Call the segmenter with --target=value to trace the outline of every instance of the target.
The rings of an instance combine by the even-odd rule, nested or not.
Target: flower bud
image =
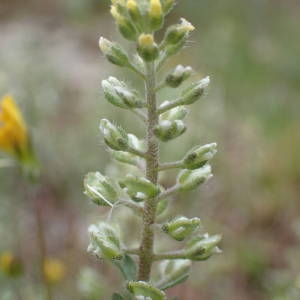
[[[131,149],[132,148],[136,150],[141,151],[143,151],[141,152],[145,151],[146,147],[145,141],[141,139],[139,139],[134,135],[129,133],[127,136],[128,136],[128,143]]]
[[[111,103],[116,106],[123,108],[141,108],[145,106],[144,102],[138,97],[137,92],[129,89],[127,85],[123,82],[113,77],[109,77],[109,79],[107,80],[103,80],[102,83],[102,87],[104,91],[105,98]]]
[[[120,14],[120,10],[114,5],[112,5],[111,8],[111,13],[117,24],[120,32],[123,36],[126,39],[136,41],[137,37],[137,32],[135,27],[127,17]],[[125,6],[123,6],[122,5],[121,10],[124,10]]]
[[[118,197],[117,188],[113,181],[109,178],[105,176],[103,176],[100,172],[97,172],[93,173],[88,173],[85,177],[84,182],[85,192],[84,192],[95,204],[103,206],[113,206],[113,204],[117,201]]]
[[[139,297],[145,297],[142,299],[161,300],[165,300],[167,299],[165,293],[146,282],[142,281],[132,281],[127,283],[127,288],[134,296]]]
[[[163,49],[170,47],[173,47],[177,45],[183,45],[185,44],[181,43],[186,41],[188,37],[190,32],[194,30],[195,28],[192,24],[183,18],[181,18],[180,23],[175,25],[170,26],[167,30],[164,38],[162,42],[161,47]]]
[[[116,126],[106,119],[102,119],[100,122],[100,126],[99,127],[103,134],[105,143],[112,149],[118,151],[123,151],[127,149],[128,147],[128,137],[126,133],[121,127],[117,126]]]
[[[112,63],[119,66],[123,67],[127,67],[129,64],[129,59],[126,53],[117,43],[113,43],[106,39],[102,37],[100,37],[99,42],[99,46],[101,50],[108,60]]]
[[[191,170],[199,168],[205,165],[208,161],[212,159],[217,152],[217,145],[216,143],[213,143],[202,146],[197,146],[192,149],[187,153],[183,159],[183,167]]]
[[[169,110],[166,112],[160,115],[160,121],[162,121],[166,120],[171,121],[182,120],[187,115],[189,111],[185,106],[181,105]],[[166,101],[162,103],[160,107],[164,107],[164,106],[169,104],[170,102],[168,101]]]
[[[177,120],[173,121],[165,120],[166,121],[162,121],[155,127],[154,132],[157,138],[164,142],[174,139],[181,135],[186,131],[186,127],[183,121],[181,120]]]
[[[183,240],[192,234],[195,230],[197,228],[200,226],[201,222],[199,218],[195,218],[189,219],[183,216],[179,216],[181,217],[177,217],[162,226],[163,231],[173,238],[178,241],[182,241]]]
[[[141,21],[143,17],[142,16],[137,3],[136,0],[128,0],[127,5],[127,10],[131,18],[134,23],[139,24]]]
[[[89,225],[88,231],[90,238],[90,244],[88,248],[88,252],[90,252],[100,258],[109,259],[115,259],[119,260],[122,259],[123,253],[122,255],[120,239],[118,230],[114,227],[106,223],[102,222],[96,225]]]
[[[181,83],[191,76],[192,72],[192,68],[188,66],[189,67],[185,67],[181,65],[179,65],[166,77],[165,81],[166,85],[171,87],[174,88],[175,88],[181,85]]]
[[[163,10],[165,14],[168,14],[172,9],[174,5],[174,0],[163,0],[162,2],[163,6]]]
[[[141,34],[138,40],[138,44],[137,49],[138,53],[146,62],[153,61],[158,57],[159,52],[158,47],[154,40],[154,38],[152,34]]]
[[[165,290],[183,282],[189,277],[189,273],[191,268],[191,261],[187,259],[179,259],[175,260],[166,260],[161,262],[159,266],[160,271],[161,275],[161,281],[159,281],[159,285],[158,287],[163,290]]]
[[[220,242],[222,238],[221,235],[216,235],[210,236],[207,234],[203,235],[205,236],[196,237],[191,240],[187,245],[186,250],[186,254],[189,259],[199,261],[208,259],[211,255],[216,254],[221,252],[221,251],[217,246]]]
[[[201,168],[194,170],[182,170],[179,174],[177,178],[177,182],[180,186],[180,190],[191,190],[196,188],[201,184],[207,181],[207,180],[213,176],[211,172],[211,169],[210,165],[206,165]]]
[[[111,150],[112,157],[117,161],[123,163],[135,166],[139,166],[140,162],[139,158],[135,155],[127,152],[121,151],[117,151]]]
[[[121,187],[123,187],[127,193],[132,199],[133,200],[137,202],[145,201],[147,199],[156,197],[160,192],[160,188],[147,179],[142,177],[139,177],[131,175],[127,175],[125,179],[124,180],[120,182]]]
[[[198,100],[203,94],[204,93],[204,89],[208,86],[210,82],[210,78],[209,77],[205,77],[205,78],[196,83],[194,83],[184,90],[182,94],[182,103],[187,104],[192,104]]]
[[[153,31],[155,31],[161,28],[163,24],[164,18],[161,2],[160,0],[150,0],[149,20],[150,25],[150,29]]]

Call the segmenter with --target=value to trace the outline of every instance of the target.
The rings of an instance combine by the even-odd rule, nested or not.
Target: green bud
[[[142,281],[132,281],[127,283],[127,288],[134,296],[139,297],[146,297],[143,299],[148,300],[165,300],[167,299],[165,293],[146,282]]]
[[[175,1],[173,0],[162,0],[163,8],[164,13],[167,14],[171,11],[175,3]]]
[[[103,134],[105,143],[112,149],[118,151],[123,151],[127,149],[128,147],[128,137],[126,133],[121,127],[117,126],[116,126],[106,119],[102,119],[100,122],[100,126],[99,127]]]
[[[135,0],[128,0],[127,4],[127,8],[128,14],[129,14],[131,18],[134,23],[139,24],[141,23],[143,16],[142,18],[141,12],[137,3]]]
[[[199,218],[195,218],[189,219],[183,216],[179,216],[181,217],[177,217],[162,226],[163,231],[173,238],[178,241],[182,241],[183,240],[189,236],[200,226],[201,222]]]
[[[129,174],[124,180],[120,182],[121,187],[123,187],[127,193],[132,199],[133,200],[137,202],[145,201],[147,199],[156,197],[160,192],[160,188],[147,179],[146,178],[134,176]]]
[[[153,61],[158,57],[159,52],[157,44],[155,42],[152,34],[141,34],[138,40],[137,52],[146,62]]]
[[[165,120],[166,121],[161,121],[156,127],[155,126],[154,133],[158,139],[159,138],[161,141],[166,142],[175,138],[181,135],[186,131],[186,127],[183,121],[181,120],[177,120],[173,121]]]
[[[178,65],[166,78],[165,82],[167,86],[169,86],[173,88],[175,88],[181,85],[181,83],[191,76],[192,72],[192,68],[188,66],[189,67],[185,67],[181,65]]]
[[[192,24],[183,18],[181,18],[180,23],[175,25],[170,26],[167,30],[165,36],[163,40],[160,48],[163,49],[180,45],[183,46],[186,41],[188,37],[190,32],[194,30],[195,28]]]
[[[222,238],[221,235],[216,235],[210,236],[207,234],[203,235],[205,236],[196,237],[191,240],[187,245],[186,250],[186,254],[189,259],[199,261],[208,259],[211,255],[220,253],[221,251],[217,246],[220,242]]]
[[[189,277],[189,273],[191,268],[191,261],[187,259],[179,259],[175,260],[166,260],[161,262],[159,266],[161,279],[158,284],[158,286],[161,290],[165,290],[179,284],[183,282]]]
[[[205,165],[208,161],[212,159],[217,152],[217,145],[216,143],[213,143],[202,146],[197,146],[192,149],[187,153],[183,159],[183,167],[187,169],[191,169],[191,170],[199,168]]]
[[[121,67],[125,67],[129,66],[129,59],[126,53],[117,43],[113,43],[106,39],[102,37],[100,37],[99,42],[99,46],[101,50],[108,60],[112,63]]]
[[[117,24],[120,32],[123,36],[124,38],[129,40],[136,41],[137,37],[137,31],[133,23],[129,20],[127,16],[122,15],[122,11],[126,12],[125,4],[124,6],[120,6],[119,10],[115,5],[111,5],[111,13]]]
[[[206,165],[196,170],[182,170],[179,174],[177,178],[177,184],[180,185],[180,190],[191,190],[196,188],[201,184],[205,182],[210,178],[213,176],[211,172],[211,167],[210,165]]]
[[[135,166],[139,166],[140,164],[140,160],[136,155],[123,151],[117,151],[111,150],[112,157],[117,161],[123,163]]]
[[[198,100],[203,94],[204,93],[204,89],[208,86],[210,82],[210,78],[209,77],[205,77],[205,78],[196,83],[194,83],[184,90],[182,94],[182,103],[187,104],[187,105],[192,104]]]
[[[97,172],[93,173],[88,173],[85,177],[84,182],[85,192],[84,192],[95,204],[103,206],[113,206],[113,204],[117,201],[118,197],[117,188],[113,181],[109,178],[105,176],[103,176],[100,172]]]
[[[164,18],[161,2],[160,0],[150,0],[150,7],[148,15],[149,16],[149,20],[150,30],[154,31],[158,30],[163,26]]]
[[[145,151],[146,147],[145,141],[137,138],[135,135],[129,133],[127,136],[128,136],[128,143],[130,147],[134,149],[142,152]]]
[[[105,98],[112,104],[122,108],[141,108],[145,106],[145,104],[138,96],[137,92],[133,90],[130,90],[126,84],[124,82],[120,81],[114,77],[109,77],[109,79],[107,80],[103,80],[102,83],[102,87],[104,91]]]
[[[90,252],[100,258],[109,259],[115,259],[119,260],[122,259],[123,253],[122,255],[120,239],[118,230],[114,227],[104,222],[102,222],[96,225],[89,225],[88,231],[90,238],[90,244],[88,248],[88,252]]]
[[[187,115],[189,111],[185,106],[181,105],[169,110],[166,112],[160,115],[160,121],[162,121],[166,120],[171,121],[182,120]],[[162,103],[161,106],[162,107],[169,104],[170,102],[168,101],[166,101]]]

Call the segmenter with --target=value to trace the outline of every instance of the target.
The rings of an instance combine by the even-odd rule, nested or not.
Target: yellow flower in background
[[[19,108],[11,95],[5,95],[0,102],[0,149],[3,150],[20,158],[28,151],[29,145],[28,134],[26,126]]]
[[[6,275],[10,277],[17,277],[21,275],[22,273],[22,266],[21,262],[13,253],[9,251],[6,251],[0,254],[0,270]]]
[[[44,262],[43,268],[44,276],[48,283],[53,284],[60,283],[58,282],[62,281],[65,276],[66,272],[66,268],[64,264],[61,260],[47,258]]]
[[[20,110],[12,96],[8,94],[3,97],[0,102],[0,151],[2,150],[16,158],[20,164],[22,170],[24,175],[27,178],[32,181],[36,181],[39,177],[40,173],[40,168],[31,144],[27,127],[24,120]]]

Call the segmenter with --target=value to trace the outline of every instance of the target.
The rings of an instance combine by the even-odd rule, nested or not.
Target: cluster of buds
[[[156,81],[156,75],[169,57],[177,53],[185,46],[190,34],[196,28],[182,17],[178,23],[167,28],[160,42],[154,34],[164,26],[166,16],[174,6],[174,0],[112,0],[111,13],[122,36],[133,43],[136,50],[132,55],[118,44],[101,37],[99,43],[101,51],[110,62],[120,67],[125,67],[136,73],[145,83],[145,99],[126,83],[112,76],[101,82],[105,98],[110,104],[134,113],[147,127],[145,141],[127,132],[120,126],[106,119],[101,119],[99,127],[111,155],[118,162],[128,167],[128,174],[116,180],[97,172],[88,174],[84,181],[85,193],[94,204],[111,208],[116,204],[127,206],[143,220],[142,239],[137,249],[121,243],[119,230],[111,223],[102,222],[89,227],[90,244],[88,250],[99,258],[110,260],[120,269],[127,283],[121,294],[114,293],[112,300],[137,299],[142,300],[167,300],[165,290],[182,282],[188,278],[192,261],[204,260],[216,253],[220,252],[218,246],[221,240],[219,235],[204,235],[200,233],[201,222],[198,217],[188,218],[182,215],[166,220],[166,214],[171,196],[177,192],[195,189],[212,177],[212,169],[209,163],[217,151],[216,142],[195,147],[186,153],[180,161],[163,163],[159,162],[159,146],[184,134],[187,130],[184,120],[189,111],[189,107],[203,96],[210,81],[209,77],[188,83],[194,72],[190,66],[178,65],[166,75],[159,85]],[[154,228],[161,228],[165,237],[170,237],[174,240],[185,243],[183,249],[164,253],[153,253]],[[164,187],[159,184],[159,172],[175,168],[180,169],[175,184],[170,187]],[[177,98],[158,103],[157,95],[162,88],[178,88],[186,83],[186,86]],[[151,278],[151,269],[154,261],[160,261],[158,265],[160,270],[158,278]],[[130,256],[138,256],[139,267],[137,261]]]

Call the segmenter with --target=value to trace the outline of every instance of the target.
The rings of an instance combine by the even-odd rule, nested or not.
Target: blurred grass
[[[253,0],[248,2],[234,0],[222,1],[180,1],[168,23],[176,22],[183,15],[198,28],[186,50],[170,60],[168,66],[178,63],[191,65],[199,72],[199,76],[210,75],[213,80],[209,92],[193,109],[188,122],[189,128],[187,135],[161,148],[164,159],[178,158],[193,145],[216,141],[219,145],[219,153],[213,164],[215,179],[198,191],[177,198],[173,213],[185,211],[187,215],[201,217],[207,231],[224,234],[223,255],[195,266],[192,279],[172,292],[182,299],[259,299],[299,299],[299,235],[300,129],[299,115],[300,107],[300,43],[299,36],[300,4],[296,1]],[[95,211],[82,194],[82,178],[87,171],[103,170],[108,167],[108,157],[97,129],[100,117],[111,118],[126,126],[129,131],[141,134],[131,116],[112,107],[104,101],[99,87],[100,80],[113,73],[128,81],[128,73],[111,67],[98,51],[97,40],[100,34],[121,41],[108,14],[109,1],[94,0],[28,1],[24,2],[3,0],[0,5],[0,93],[12,92],[23,108],[34,135],[35,142],[43,167],[41,196],[44,202],[44,221],[46,225],[49,254],[64,258],[70,274],[60,288],[56,288],[56,299],[83,299],[78,295],[76,280],[82,268],[87,265],[93,266],[112,285],[119,282],[110,267],[96,262],[85,253],[87,224],[98,219],[103,211]],[[21,180],[13,169],[0,169],[0,217],[0,251],[17,247],[14,231],[16,213],[22,230],[22,256],[26,258],[28,265],[34,264],[36,257],[35,237],[30,205],[23,199]],[[38,275],[34,267],[28,280],[23,282],[30,299],[38,299],[39,289]],[[0,298],[9,297],[10,281],[0,276]],[[164,90],[162,100],[175,94]],[[128,82],[137,83],[137,77],[131,76]],[[121,218],[127,221],[127,210]],[[170,179],[166,178],[163,183],[170,184]]]

